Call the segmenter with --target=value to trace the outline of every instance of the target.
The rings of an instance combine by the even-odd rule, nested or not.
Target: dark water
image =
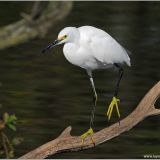
[[[122,118],[128,115],[136,106],[145,93],[159,80],[160,54],[160,2],[75,2],[73,10],[68,17],[57,25],[53,27],[47,37],[41,40],[35,39],[24,44],[1,51],[0,66],[0,80],[1,84],[0,93],[0,100],[2,105],[0,109],[1,114],[6,111],[10,113],[15,113],[19,119],[28,122],[23,125],[19,124],[16,136],[24,137],[24,142],[15,148],[16,156],[17,157],[52,139],[57,137],[63,129],[70,125],[73,127],[72,135],[80,135],[88,129],[91,106],[92,106],[92,92],[89,80],[84,70],[72,65],[66,61],[62,53],[62,46],[50,50],[48,54],[43,55],[39,52],[44,46],[56,38],[59,31],[66,26],[71,26],[92,25],[104,29],[121,43],[121,44],[132,52],[131,56],[132,68],[125,67],[124,77],[121,82],[119,96],[121,100],[120,109]],[[79,152],[58,154],[50,158],[142,158],[146,154],[160,154],[160,116],[154,116],[146,119],[131,130],[93,149]],[[94,71],[94,78],[99,98],[95,118],[95,131],[99,130],[117,121],[116,113],[109,124],[104,116],[112,97],[117,76],[117,72],[110,70]],[[32,2],[0,2],[1,26],[14,21],[20,18],[19,14],[24,6]],[[11,12],[6,12],[7,8]]]

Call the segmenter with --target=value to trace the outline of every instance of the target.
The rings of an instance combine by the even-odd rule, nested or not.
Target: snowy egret
[[[92,142],[94,142],[93,137],[94,132],[93,131],[93,122],[97,100],[97,95],[92,75],[92,71],[98,69],[105,69],[113,67],[117,68],[119,72],[118,80],[117,81],[115,90],[114,95],[110,104],[107,111],[106,116],[108,116],[108,120],[110,120],[112,113],[114,105],[115,106],[119,119],[120,117],[120,112],[119,114],[118,103],[121,101],[117,98],[118,94],[119,86],[123,73],[123,69],[121,65],[119,65],[124,63],[130,66],[130,59],[128,55],[126,50],[113,38],[107,33],[104,31],[100,29],[96,28],[92,26],[83,26],[78,28],[74,27],[67,27],[62,30],[59,34],[57,39],[52,43],[50,43],[47,47],[42,50],[42,54],[43,53],[52,47],[64,43],[63,51],[64,55],[69,62],[82,68],[85,69],[89,77],[93,91],[94,94],[93,99],[93,107],[91,115],[90,122],[89,130],[82,135],[82,143],[86,137],[90,135],[91,137]]]

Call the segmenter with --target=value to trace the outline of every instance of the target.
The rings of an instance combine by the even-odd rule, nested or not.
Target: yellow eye
[[[63,40],[67,38],[67,35],[65,35],[63,36],[58,38],[58,40]]]
[[[66,39],[67,37],[67,35],[64,35],[62,38],[62,40]]]

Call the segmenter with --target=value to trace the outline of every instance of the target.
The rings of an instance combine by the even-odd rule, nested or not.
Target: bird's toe
[[[120,118],[120,114],[118,104],[120,101],[121,100],[115,97],[113,97],[111,102],[108,108],[107,114],[106,114],[108,118],[108,122],[110,120],[113,110],[114,105],[116,108],[117,113],[119,118]]]
[[[95,146],[95,141],[93,137],[94,132],[92,128],[91,127],[88,131],[81,135],[82,143],[83,146],[84,144],[85,140],[89,135],[91,140],[91,141]]]

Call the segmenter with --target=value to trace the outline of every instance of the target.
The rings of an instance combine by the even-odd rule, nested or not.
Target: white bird
[[[57,39],[53,43],[49,44],[49,46],[42,50],[43,53],[50,48],[57,45],[62,44],[64,43],[63,52],[65,57],[69,62],[86,70],[90,80],[93,90],[94,95],[93,98],[94,103],[91,116],[90,122],[90,126],[89,130],[82,135],[82,142],[84,142],[84,140],[89,134],[91,137],[92,142],[94,142],[93,137],[94,132],[93,131],[93,122],[95,110],[95,108],[97,101],[97,95],[92,75],[92,71],[98,69],[105,69],[113,67],[117,68],[119,71],[119,75],[118,80],[116,84],[116,88],[111,102],[108,108],[107,115],[109,121],[111,116],[114,105],[115,106],[119,117],[120,119],[120,115],[118,107],[118,102],[120,102],[121,101],[117,98],[118,94],[119,86],[123,73],[123,68],[119,65],[124,63],[128,65],[129,66],[131,66],[129,57],[126,50],[113,38],[107,33],[104,31],[100,29],[96,28],[92,26],[83,26],[78,28],[74,27],[67,27],[62,30],[59,34]]]

